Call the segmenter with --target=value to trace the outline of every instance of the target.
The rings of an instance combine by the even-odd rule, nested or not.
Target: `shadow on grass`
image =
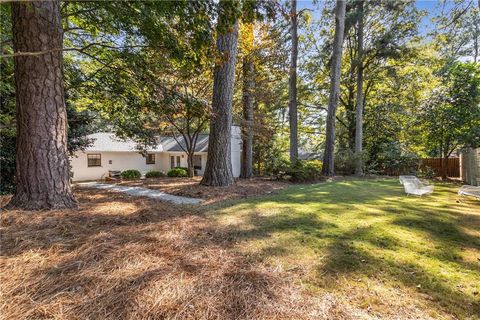
[[[411,288],[427,299],[428,303],[441,308],[448,314],[459,318],[480,316],[480,303],[478,296],[480,281],[465,288],[455,283],[455,279],[460,279],[467,273],[473,283],[480,278],[480,264],[462,260],[461,251],[467,248],[480,252],[480,237],[464,231],[469,228],[480,227],[480,216],[465,215],[463,205],[474,208],[478,205],[467,200],[467,204],[457,204],[455,200],[456,194],[448,184],[436,185],[436,192],[430,197],[406,197],[397,181],[388,180],[383,181],[351,181],[292,187],[275,195],[249,202],[240,202],[231,208],[217,209],[217,219],[240,216],[241,222],[232,224],[229,236],[241,242],[261,240],[257,257],[261,260],[289,255],[303,246],[320,253],[321,261],[316,268],[316,281],[318,285],[331,289],[337,287],[339,278],[351,278],[353,286],[353,278],[365,277],[379,280],[393,286],[401,285]],[[281,244],[268,242],[272,235],[285,238]],[[449,278],[440,272],[444,267],[457,275]],[[238,230],[242,226],[246,226],[246,230]]]
[[[401,283],[408,287],[414,288],[419,293],[426,294],[429,300],[441,306],[447,312],[458,316],[465,313],[471,316],[480,315],[480,302],[471,294],[463,292],[449,283],[440,275],[432,271],[426,266],[419,262],[395,257],[395,255],[380,255],[372,254],[373,251],[366,249],[359,243],[364,242],[366,238],[374,237],[375,230],[371,228],[361,228],[347,234],[343,237],[334,241],[326,248],[327,256],[324,264],[318,266],[317,273],[321,285],[331,289],[338,286],[337,280],[341,277],[349,277],[353,280],[362,277],[395,283]],[[455,263],[459,269],[475,270],[478,275],[480,268],[471,264],[437,255],[436,259],[438,264],[449,263]],[[376,245],[378,249],[383,250],[384,246],[371,241],[368,244]],[[386,237],[390,243],[400,243],[393,237]],[[393,245],[389,250],[396,250]]]

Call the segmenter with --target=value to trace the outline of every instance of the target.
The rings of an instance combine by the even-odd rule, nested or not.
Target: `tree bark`
[[[477,3],[478,8],[478,12],[477,13],[473,13],[475,14],[474,25],[475,30],[474,41],[474,63],[477,63],[478,58],[479,54],[479,45],[480,29],[480,25],[479,27],[480,21],[480,0],[478,0]]]
[[[15,68],[17,115],[16,176],[16,191],[8,207],[31,210],[70,208],[76,207],[77,203],[72,193],[70,185],[69,164],[67,153],[67,123],[64,96],[63,59],[61,51],[53,51],[42,55],[32,56],[15,56]],[[15,2],[12,5],[13,39],[15,52],[29,52],[46,51],[63,47],[63,34],[60,17],[59,1],[36,1],[34,2]]]
[[[297,19],[297,0],[291,0],[290,23],[291,21],[291,59],[289,73],[289,115],[290,137],[290,161],[292,164],[296,162],[298,158],[298,124],[297,101],[297,67],[298,45],[298,39],[297,30],[298,26]]]
[[[345,16],[346,4],[345,0],[337,0],[335,10],[335,33],[334,37],[332,58],[331,65],[331,77],[329,101],[326,123],[326,138],[323,162],[322,174],[325,176],[334,176],[334,155],[335,133],[335,127],[336,111],[340,94],[340,84],[341,68],[342,52],[345,24]]]
[[[363,112],[364,108],[363,85],[363,54],[364,20],[364,1],[358,1],[358,18],[357,39],[358,43],[357,62],[357,76],[356,111],[355,141],[355,175],[360,176],[364,176],[363,165]]]
[[[216,64],[214,72],[214,83],[212,105],[212,110],[213,114],[210,123],[210,130],[208,152],[206,168],[201,184],[208,186],[227,186],[234,183],[231,160],[231,136],[232,114],[232,105],[237,48],[238,32],[238,21],[235,21],[233,25],[225,32],[218,34],[217,43],[217,50],[221,57]],[[224,3],[220,1],[220,6]]]
[[[193,178],[195,174],[194,173],[194,151],[190,151],[188,152],[187,153],[187,162],[188,176],[189,178]]]
[[[242,147],[242,161],[240,178],[251,178],[253,175],[253,115],[254,108],[253,93],[255,87],[254,74],[254,63],[252,57],[252,52],[248,52],[244,58],[242,69],[243,73],[243,112],[244,120],[243,118]],[[251,40],[250,46],[253,46],[253,29],[254,25],[251,23],[245,28],[250,35],[246,38]]]

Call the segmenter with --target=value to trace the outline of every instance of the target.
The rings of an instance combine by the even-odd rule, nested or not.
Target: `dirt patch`
[[[216,202],[234,199],[245,198],[270,194],[284,188],[290,184],[280,181],[262,178],[244,179],[237,179],[235,184],[227,187],[209,187],[200,185],[201,177],[193,178],[153,178],[141,180],[116,182],[115,184],[142,187],[159,190],[169,194],[188,197],[204,199],[206,204],[210,204]]]
[[[0,311],[3,319],[328,319],[358,318],[358,314],[348,315],[345,306],[340,307],[333,297],[327,296],[315,298],[303,292],[298,283],[298,275],[254,264],[231,248],[235,239],[224,236],[222,229],[201,213],[191,212],[177,206],[156,201],[103,191],[82,189],[75,192],[80,204],[79,210],[61,210],[45,212],[5,211],[1,216]]]

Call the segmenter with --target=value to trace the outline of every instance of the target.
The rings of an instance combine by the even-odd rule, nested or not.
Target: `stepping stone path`
[[[87,183],[78,183],[77,185],[84,187],[88,187],[112,191],[121,192],[134,196],[139,196],[146,197],[169,202],[176,204],[185,204],[189,205],[194,204],[199,204],[204,200],[192,198],[172,195],[156,190],[140,187],[123,186],[93,182],[89,182]]]

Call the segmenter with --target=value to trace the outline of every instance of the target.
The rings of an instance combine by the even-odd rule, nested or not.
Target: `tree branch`
[[[0,58],[8,58],[22,56],[36,56],[60,51],[64,52],[71,51],[76,51],[82,53],[86,53],[85,51],[89,48],[95,46],[112,49],[117,49],[117,50],[121,49],[138,48],[154,48],[154,46],[142,45],[122,46],[118,47],[110,45],[99,43],[91,43],[82,48],[77,48],[73,47],[69,48],[56,48],[42,51],[30,52],[15,52],[12,54],[8,54],[0,55]]]

